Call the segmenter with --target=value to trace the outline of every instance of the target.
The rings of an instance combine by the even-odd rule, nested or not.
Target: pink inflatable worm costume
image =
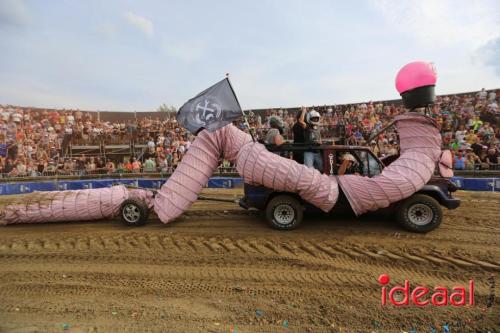
[[[278,191],[298,193],[302,199],[327,212],[333,208],[339,196],[339,185],[345,194],[353,210],[357,215],[389,206],[392,203],[408,197],[422,188],[431,177],[441,154],[441,137],[437,125],[430,117],[414,112],[395,117],[395,125],[400,137],[400,157],[383,170],[381,174],[372,178],[355,175],[330,176],[267,151],[264,145],[252,141],[251,136],[230,124],[212,132],[204,130],[200,132],[178,167],[154,198],[151,191],[143,190],[128,190],[123,186],[114,186],[110,188],[102,189],[40,193],[42,201],[31,204],[16,204],[5,206],[0,224],[87,220],[109,218],[117,215],[121,202],[130,197],[140,198],[152,206],[162,222],[167,223],[179,216],[191,206],[217,167],[222,156],[237,166],[238,173],[243,177],[245,182],[265,186]],[[405,94],[417,92],[422,88],[434,87],[436,76],[433,66],[427,63],[418,62],[409,64],[401,69],[396,78],[396,86],[405,101]]]

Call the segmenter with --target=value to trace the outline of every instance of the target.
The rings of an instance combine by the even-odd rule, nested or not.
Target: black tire
[[[269,201],[266,206],[266,218],[270,226],[279,230],[293,230],[299,226],[303,219],[303,212],[304,208],[297,198],[290,195],[278,195]]]
[[[141,200],[135,199],[126,199],[122,204],[120,208],[120,215],[122,223],[128,226],[141,226],[145,224],[148,218],[149,214],[149,209],[146,203]]]
[[[441,206],[435,199],[427,195],[421,194],[415,194],[408,198],[399,205],[396,212],[398,223],[404,228],[412,232],[425,233],[435,229],[441,224],[443,215]]]

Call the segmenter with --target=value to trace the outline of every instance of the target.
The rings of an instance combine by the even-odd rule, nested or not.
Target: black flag
[[[188,101],[180,108],[177,114],[177,121],[184,127],[195,135],[202,127],[212,132],[232,122],[233,120],[243,116],[243,112],[228,78],[225,78]]]

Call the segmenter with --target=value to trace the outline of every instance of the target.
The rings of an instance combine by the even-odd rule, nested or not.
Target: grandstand
[[[110,174],[145,173],[169,173],[173,171],[195,138],[176,123],[174,112],[114,112],[48,109],[7,105],[0,105],[0,177],[5,179],[17,177],[106,175]],[[500,154],[500,112],[498,105],[500,98],[500,89],[482,91],[440,96],[430,111],[430,115],[440,124],[444,148],[450,148],[454,155],[454,167],[458,170],[499,170]],[[322,136],[332,143],[342,143],[356,145],[369,145],[379,157],[397,153],[397,134],[389,131],[379,136],[378,142],[366,142],[370,136],[388,124],[394,116],[405,112],[399,100],[351,104],[308,107],[320,111]],[[250,126],[259,140],[264,138],[268,128],[268,119],[272,116],[281,117],[284,125],[284,139],[293,141],[292,129],[298,108],[247,110]],[[220,172],[235,172],[227,162],[221,161]],[[237,123],[241,128],[245,127],[243,123]]]

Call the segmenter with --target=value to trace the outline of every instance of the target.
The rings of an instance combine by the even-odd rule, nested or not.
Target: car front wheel
[[[399,207],[397,213],[397,218],[400,225],[406,229],[413,232],[424,233],[436,229],[441,224],[443,215],[441,207],[435,199],[429,196],[422,194],[416,194],[403,201]]]

